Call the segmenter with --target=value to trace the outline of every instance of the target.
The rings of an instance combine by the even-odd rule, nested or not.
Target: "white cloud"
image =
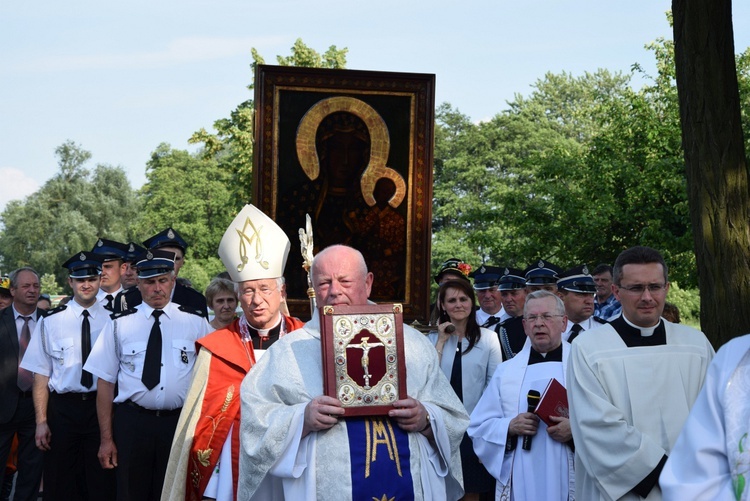
[[[0,167],[0,177],[2,184],[5,188],[0,195],[0,211],[4,210],[7,203],[13,200],[20,200],[38,190],[39,184],[37,180],[28,176],[26,173],[19,169],[10,167]]]
[[[152,52],[140,52],[120,54],[107,54],[50,56],[36,59],[17,65],[16,70],[49,72],[60,71],[72,71],[94,69],[139,69],[169,66],[228,58],[243,55],[249,58],[251,47],[259,48],[280,43],[282,39],[278,37],[184,37],[175,39],[169,43],[165,49]]]

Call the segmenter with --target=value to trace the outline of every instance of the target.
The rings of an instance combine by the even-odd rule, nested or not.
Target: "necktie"
[[[91,343],[89,315],[89,311],[84,309],[82,313],[83,317],[81,331],[81,345],[82,361],[81,368],[84,365],[91,351]],[[82,372],[80,382],[84,387],[89,388],[93,385],[93,378],[91,373],[82,369]]]
[[[579,324],[574,324],[571,328],[569,338],[568,337],[568,342],[572,342],[580,333],[583,329],[581,325]]]
[[[500,322],[500,318],[494,316],[490,316],[480,327],[489,328],[496,324]]]
[[[17,383],[20,390],[25,392],[30,390],[33,382],[33,376],[31,372],[20,367],[20,364],[30,341],[30,333],[29,322],[32,318],[29,316],[22,316],[24,323],[22,327],[21,334],[19,341],[19,366],[18,370]]]
[[[154,322],[149,336],[142,375],[141,379],[145,386],[150,390],[154,388],[160,381],[162,346],[162,335],[160,325],[159,317],[163,314],[163,310],[154,310],[152,314],[154,318]]]
[[[114,296],[110,294],[108,294],[104,297],[107,301],[105,308],[108,310],[113,311],[113,304]]]
[[[454,390],[458,398],[463,402],[462,381],[462,361],[461,342],[459,339],[457,350],[456,350],[450,378],[450,383]]]

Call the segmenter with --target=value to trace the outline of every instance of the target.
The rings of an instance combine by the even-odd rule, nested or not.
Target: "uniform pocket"
[[[124,344],[121,356],[122,360],[122,365],[125,371],[138,377],[142,374],[145,358],[147,346],[147,342],[135,342],[133,343]]]

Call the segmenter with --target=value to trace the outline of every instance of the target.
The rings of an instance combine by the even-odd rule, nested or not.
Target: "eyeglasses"
[[[618,288],[625,291],[630,294],[638,296],[642,295],[647,289],[651,295],[662,293],[666,289],[667,283],[661,284],[639,284],[628,286],[621,285],[617,284]]]
[[[559,314],[552,314],[546,313],[541,315],[529,315],[524,317],[525,321],[533,323],[540,319],[545,323],[549,323],[553,318],[562,317],[565,315]]]
[[[273,287],[275,288],[266,287],[262,287],[258,290],[250,288],[242,290],[240,295],[250,299],[254,297],[256,293],[260,293],[261,297],[269,297],[279,288]]]

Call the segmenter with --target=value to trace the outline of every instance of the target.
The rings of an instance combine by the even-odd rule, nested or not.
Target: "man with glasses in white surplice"
[[[576,446],[576,499],[587,499],[662,500],[658,478],[702,385],[714,351],[706,337],[696,329],[666,321],[661,316],[669,287],[667,266],[659,251],[641,246],[624,250],[615,261],[613,292],[622,305],[622,315],[609,324],[580,334],[572,344],[568,372],[568,395],[570,406],[570,422]]]

